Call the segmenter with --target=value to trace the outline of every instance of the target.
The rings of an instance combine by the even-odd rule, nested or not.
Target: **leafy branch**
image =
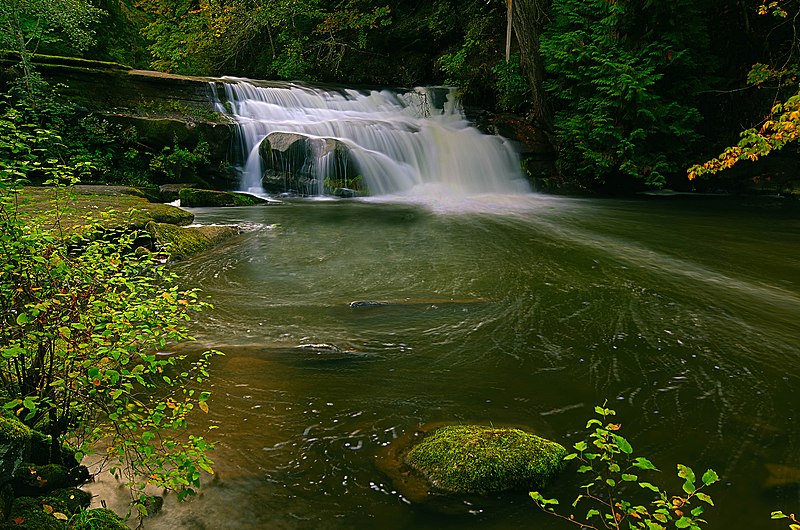
[[[628,529],[664,530],[669,526],[682,529],[698,530],[706,521],[700,517],[708,506],[714,505],[711,497],[702,490],[719,480],[717,473],[709,469],[698,479],[690,467],[678,463],[677,474],[683,480],[682,493],[672,495],[641,476],[647,472],[659,471],[649,459],[633,455],[633,448],[628,440],[619,434],[621,425],[608,420],[617,413],[604,405],[595,407],[595,412],[603,419],[591,418],[585,427],[590,430],[587,441],[580,441],[573,445],[575,451],[564,458],[568,461],[575,460],[579,465],[576,472],[589,477],[588,482],[580,486],[582,491],[572,503],[572,511],[567,515],[557,512],[558,500],[546,498],[539,492],[531,492],[530,496],[542,510],[579,527],[589,529]],[[650,502],[639,502],[632,499],[641,497],[640,492],[649,492]],[[591,505],[582,517],[576,514],[579,505]]]

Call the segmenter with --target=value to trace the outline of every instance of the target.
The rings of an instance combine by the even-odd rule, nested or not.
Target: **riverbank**
[[[151,201],[157,197],[157,189],[121,186],[103,186],[79,185],[67,187],[23,187],[16,199],[16,213],[24,223],[35,223],[68,237],[81,236],[97,228],[106,233],[116,231],[144,231],[150,236],[136,240],[143,247],[153,251],[167,253],[171,259],[183,259],[196,253],[204,251],[237,234],[240,230],[235,226],[189,226],[195,217],[191,212],[171,205]]]

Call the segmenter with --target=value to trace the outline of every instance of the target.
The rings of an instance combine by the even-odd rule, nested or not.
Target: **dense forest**
[[[466,105],[524,116],[544,132],[557,153],[557,171],[583,186],[596,189],[629,189],[638,187],[687,186],[691,180],[704,190],[711,175],[741,160],[754,160],[796,138],[798,49],[797,28],[799,1],[736,0],[667,1],[549,0],[342,0],[335,2],[299,0],[5,0],[0,11],[1,46],[23,53],[23,66],[31,53],[67,54],[167,72],[192,75],[225,75],[359,85],[403,86],[448,84],[460,87]],[[796,165],[795,149],[784,149],[780,162],[758,170],[759,176],[778,179]]]

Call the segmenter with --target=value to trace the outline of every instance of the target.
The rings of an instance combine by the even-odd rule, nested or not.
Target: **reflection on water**
[[[206,420],[218,426],[217,477],[200,498],[184,506],[167,505],[165,512],[149,521],[147,528],[529,528],[556,527],[521,492],[484,499],[455,499],[410,503],[375,466],[376,455],[399,437],[430,421],[473,421],[525,425],[570,446],[577,440],[593,405],[610,400],[635,448],[665,470],[666,484],[677,462],[716,469],[724,479],[712,492],[717,505],[707,516],[715,528],[767,528],[770,509],[796,510],[800,503],[800,460],[795,413],[800,406],[797,389],[800,372],[800,221],[795,204],[756,204],[746,208],[724,201],[597,201],[530,197],[480,199],[458,208],[360,202],[299,202],[273,207],[195,210],[198,223],[246,223],[251,229],[224,246],[176,266],[189,285],[203,288],[217,306],[196,324],[200,348],[217,347],[228,353],[215,364],[212,409]],[[567,501],[577,484],[567,476],[553,487]],[[351,308],[351,301],[374,301],[386,304]]]

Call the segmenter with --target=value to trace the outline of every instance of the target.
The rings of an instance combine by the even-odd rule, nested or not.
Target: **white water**
[[[290,84],[280,88],[256,86],[244,80],[228,80],[224,85],[228,105],[219,104],[219,110],[231,116],[238,123],[243,161],[241,190],[263,195],[262,179],[263,171],[258,148],[261,141],[271,132],[292,132],[314,137],[337,139],[348,146],[366,188],[371,195],[461,197],[489,194],[513,194],[530,192],[530,188],[520,171],[518,156],[510,142],[498,136],[485,135],[467,122],[451,90],[441,108],[434,107],[435,94],[432,89],[418,88],[402,95],[387,90],[362,92],[351,89],[332,91]],[[320,184],[318,194],[322,193],[322,182],[328,175],[329,161],[322,157],[313,163],[314,176]]]

